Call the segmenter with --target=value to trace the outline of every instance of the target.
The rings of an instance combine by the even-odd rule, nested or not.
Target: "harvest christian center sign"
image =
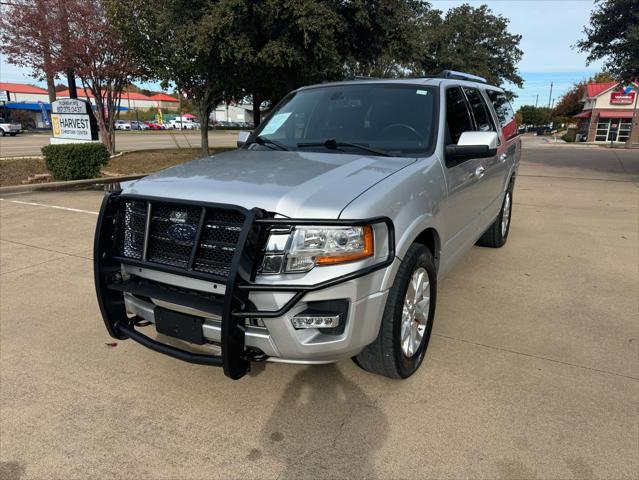
[[[53,132],[53,137],[60,140],[65,139],[77,141],[86,141],[88,142],[98,140],[98,132],[97,123],[92,113],[92,107],[89,101],[74,99],[62,99],[53,102],[51,108],[52,112],[51,116],[51,120]]]

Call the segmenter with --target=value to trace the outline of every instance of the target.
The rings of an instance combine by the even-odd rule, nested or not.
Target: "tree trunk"
[[[55,72],[52,65],[51,55],[48,46],[45,49],[43,56],[44,72],[47,84],[47,88],[49,100],[49,103],[53,103],[56,99],[55,82]]]
[[[253,116],[254,128],[258,127],[261,121],[261,112],[260,108],[262,101],[258,95],[254,93],[252,97],[253,97]]]
[[[54,75],[48,71],[45,74],[46,78],[48,95],[50,104],[54,102],[56,99],[56,95],[54,79]]]
[[[75,76],[75,71],[71,68],[70,68],[66,70],[66,71],[69,93],[69,97],[73,99],[78,99],[77,90]]]
[[[205,94],[205,98],[201,99],[198,105],[198,114],[200,118],[201,149],[202,154],[204,157],[209,156],[208,122],[211,109],[210,101]]]

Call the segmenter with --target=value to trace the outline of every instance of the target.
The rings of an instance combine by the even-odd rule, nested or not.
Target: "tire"
[[[435,311],[437,284],[436,270],[432,254],[426,247],[420,244],[412,244],[400,266],[393,286],[390,290],[377,339],[354,358],[355,363],[365,370],[369,372],[396,379],[407,378],[417,371],[423,360],[431,335]],[[427,287],[430,298],[428,305],[423,311],[422,317],[425,322],[419,346],[413,349],[412,354],[407,355],[405,348],[406,342],[402,347],[402,330],[404,305],[409,285],[417,272],[427,274],[429,283]],[[420,315],[413,315],[413,319],[418,319]]]
[[[512,216],[514,181],[511,181],[505,193],[500,212],[496,219],[476,243],[475,245],[492,248],[499,248],[505,245],[508,237]]]
[[[6,132],[2,129],[0,129],[0,136],[4,137],[6,134]]]

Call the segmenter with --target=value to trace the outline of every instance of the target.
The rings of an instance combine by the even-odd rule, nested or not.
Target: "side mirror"
[[[251,133],[252,132],[246,131],[241,131],[238,133],[237,144],[237,148],[240,148],[245,145]]]
[[[446,145],[445,149],[446,159],[448,163],[456,164],[474,158],[483,158],[495,156],[497,152],[498,137],[496,132],[480,132],[468,131],[462,133],[457,144]]]

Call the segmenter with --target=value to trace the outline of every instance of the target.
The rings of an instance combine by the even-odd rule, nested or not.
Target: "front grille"
[[[176,204],[168,202],[151,202],[127,199],[123,199],[117,209],[114,247],[116,256],[224,277],[228,276],[233,257],[240,235],[245,217],[243,213],[236,210]]]

